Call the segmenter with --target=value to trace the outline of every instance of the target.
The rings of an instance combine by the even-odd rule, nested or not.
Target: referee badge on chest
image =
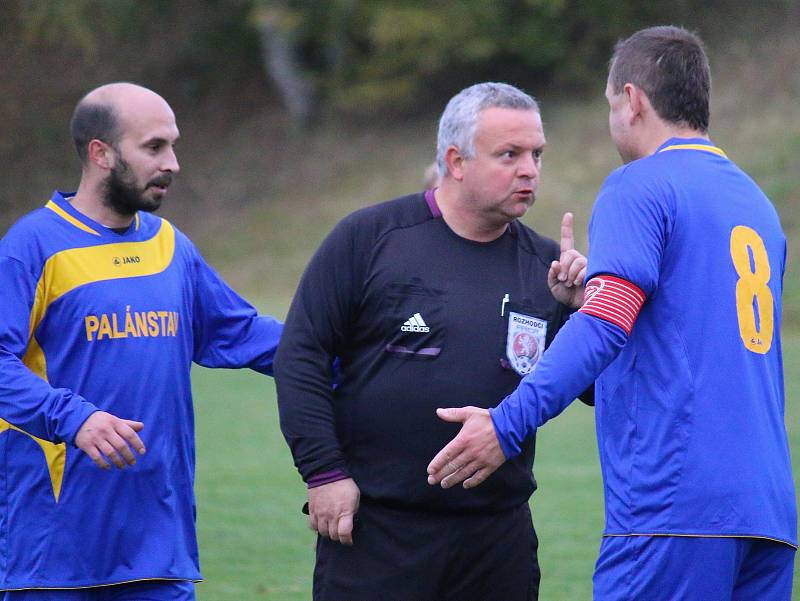
[[[506,345],[506,356],[511,366],[519,375],[524,376],[534,371],[537,364],[544,350],[547,330],[547,321],[537,318],[518,313],[509,311]]]

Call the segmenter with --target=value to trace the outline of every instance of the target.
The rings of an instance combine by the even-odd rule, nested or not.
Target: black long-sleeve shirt
[[[446,490],[426,484],[426,467],[434,455],[457,434],[461,424],[446,423],[435,416],[436,407],[473,405],[483,407],[494,406],[516,388],[521,376],[542,355],[541,341],[548,345],[571,311],[554,299],[546,283],[550,263],[560,255],[558,245],[515,220],[497,240],[482,244],[456,235],[440,216],[431,198],[418,193],[359,210],[342,220],[321,245],[305,271],[290,309],[275,364],[281,426],[303,479],[338,469],[352,475],[364,497],[393,505],[432,510],[499,511],[525,502],[536,488],[532,472],[535,442],[530,442],[519,456],[507,462],[479,487],[468,490],[458,487]],[[332,361],[339,357],[339,385],[332,389]]]

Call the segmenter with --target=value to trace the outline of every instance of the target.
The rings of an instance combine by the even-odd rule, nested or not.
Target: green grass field
[[[197,492],[201,558],[206,581],[197,586],[200,601],[238,601],[247,600],[306,601],[310,599],[314,538],[300,509],[306,495],[279,430],[273,382],[253,372],[197,369],[194,373],[198,455]],[[540,485],[532,501],[534,520],[540,539],[540,561],[543,575],[540,598],[546,601],[571,601],[591,599],[591,576],[603,525],[602,494],[592,410],[576,402],[561,416],[543,428],[539,434],[535,472]],[[800,333],[784,334],[787,402],[786,420],[796,467],[800,462]],[[795,598],[800,599],[800,577],[795,576]],[[795,481],[800,480],[800,469],[795,468]]]

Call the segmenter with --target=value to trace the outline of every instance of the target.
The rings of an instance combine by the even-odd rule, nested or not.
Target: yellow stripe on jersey
[[[61,490],[66,459],[66,443],[56,444],[39,438],[11,424],[4,420],[0,419],[0,434],[13,430],[21,433],[31,438],[41,449],[45,457],[56,503],[58,503]]]
[[[135,231],[138,231],[140,226],[140,220],[138,212],[135,215]]]
[[[44,207],[51,210],[74,226],[84,231],[97,236],[101,235],[100,233],[86,225],[68,213],[51,200],[50,199]]]
[[[660,150],[659,152],[674,150],[697,150],[709,152],[720,156],[727,159],[728,158],[724,151],[717,147],[708,145],[698,144],[678,144],[668,146]]]
[[[148,276],[163,272],[170,264],[174,255],[175,241],[175,233],[173,228],[167,221],[162,219],[161,227],[154,237],[146,241],[134,242],[126,242],[68,249],[55,254],[47,260],[37,286],[29,326],[29,337],[33,339],[35,330],[44,317],[49,306],[63,295],[83,285],[108,280]]]
[[[46,360],[43,351],[34,336],[30,336],[28,346],[25,354],[22,360],[23,364],[34,373],[46,381],[48,382],[46,366]]]

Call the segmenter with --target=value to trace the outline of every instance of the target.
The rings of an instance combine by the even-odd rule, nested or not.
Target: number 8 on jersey
[[[735,269],[739,277],[736,286],[736,303],[740,335],[746,349],[759,354],[766,354],[771,348],[774,327],[773,316],[773,295],[768,286],[771,270],[763,240],[754,229],[744,226],[735,226],[732,231],[730,241],[730,252]]]

